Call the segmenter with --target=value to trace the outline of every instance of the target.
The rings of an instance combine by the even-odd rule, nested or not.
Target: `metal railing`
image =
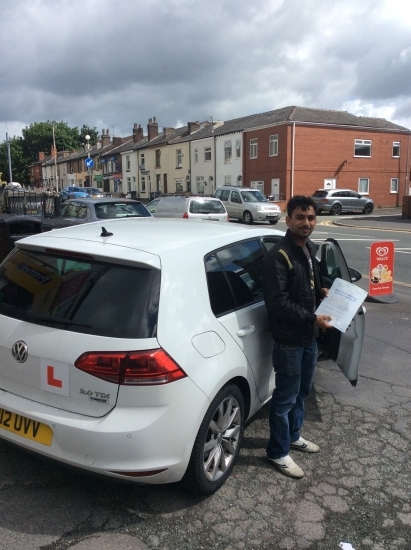
[[[44,217],[54,217],[59,215],[61,208],[61,197],[58,193],[40,192],[33,190],[3,190],[0,195],[0,212],[8,214],[19,215],[36,215]]]

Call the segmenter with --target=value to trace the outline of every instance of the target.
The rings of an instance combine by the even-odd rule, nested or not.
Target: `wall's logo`
[[[387,247],[380,247],[376,248],[376,254],[379,256],[387,256],[389,252],[389,248]]]
[[[13,344],[12,349],[12,354],[14,358],[17,362],[22,363],[26,361],[28,357],[28,349],[26,344],[22,341],[18,341]]]

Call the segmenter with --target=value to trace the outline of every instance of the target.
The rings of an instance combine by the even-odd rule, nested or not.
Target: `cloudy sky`
[[[134,123],[141,123],[146,130],[148,118],[155,116],[160,126],[180,126],[194,120],[217,119],[226,120],[291,105],[342,110],[355,114],[382,117],[411,129],[411,0],[0,0],[1,17],[0,48],[0,120],[11,136],[20,134],[21,129],[33,122],[52,120],[67,122],[71,126],[87,125],[110,129],[110,135],[130,135]]]

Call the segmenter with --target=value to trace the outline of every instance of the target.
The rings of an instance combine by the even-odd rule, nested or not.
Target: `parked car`
[[[311,198],[313,199],[317,206],[317,214],[321,214],[323,211],[328,212],[334,215],[338,215],[344,212],[361,212],[365,214],[372,214],[374,207],[374,202],[371,198],[362,196],[362,195],[352,190],[346,189],[320,189],[315,191]]]
[[[235,219],[242,221],[247,224],[251,224],[255,221],[267,221],[271,224],[276,224],[281,218],[281,210],[279,206],[269,201],[259,190],[250,188],[244,188],[228,186],[217,187],[215,195],[218,198],[225,204],[229,217]]]
[[[62,202],[70,198],[85,198],[90,196],[85,190],[85,188],[83,188],[75,186],[69,186],[63,188],[60,193],[62,198]]]
[[[207,494],[216,491],[229,476],[240,452],[245,422],[269,400],[276,380],[272,366],[272,339],[262,291],[262,267],[265,255],[284,233],[265,227],[246,228],[233,224],[191,223],[187,220],[143,219],[114,220],[82,225],[42,233],[17,241],[16,247],[0,267],[0,437],[35,452],[76,467],[120,479],[152,484],[182,481],[192,490]],[[337,363],[350,381],[357,380],[365,326],[364,313],[359,311],[345,334],[331,328],[320,340],[323,352]],[[337,242],[325,241],[318,248],[321,272],[331,280],[338,276],[350,282],[360,275],[348,268]]]
[[[18,191],[23,189],[21,184],[17,182],[8,182],[4,187],[5,190]]]
[[[61,213],[59,217],[81,223],[86,223],[108,219],[131,217],[152,217],[151,214],[143,204],[139,201],[128,199],[109,198],[101,199],[93,199],[88,196],[87,198],[79,199],[66,200],[61,207]]]
[[[94,187],[84,187],[84,190],[90,197],[95,198],[103,198],[106,196],[105,195],[102,190]]]
[[[147,204],[147,209],[156,217],[199,219],[215,221],[229,221],[226,209],[223,203],[218,199],[213,197],[195,196],[163,196],[154,200]]]

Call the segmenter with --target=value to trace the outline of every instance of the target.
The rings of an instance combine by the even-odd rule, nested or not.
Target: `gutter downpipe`
[[[290,198],[293,196],[294,192],[294,172],[295,152],[295,122],[293,122],[292,133],[292,150],[291,171],[291,194]]]
[[[409,159],[410,155],[410,138],[411,132],[408,133],[407,152],[406,168],[405,175],[405,181],[404,186],[405,184],[404,192],[404,196],[406,196],[410,195],[410,185],[408,185],[408,190],[407,188],[407,184],[409,175],[410,167]]]

